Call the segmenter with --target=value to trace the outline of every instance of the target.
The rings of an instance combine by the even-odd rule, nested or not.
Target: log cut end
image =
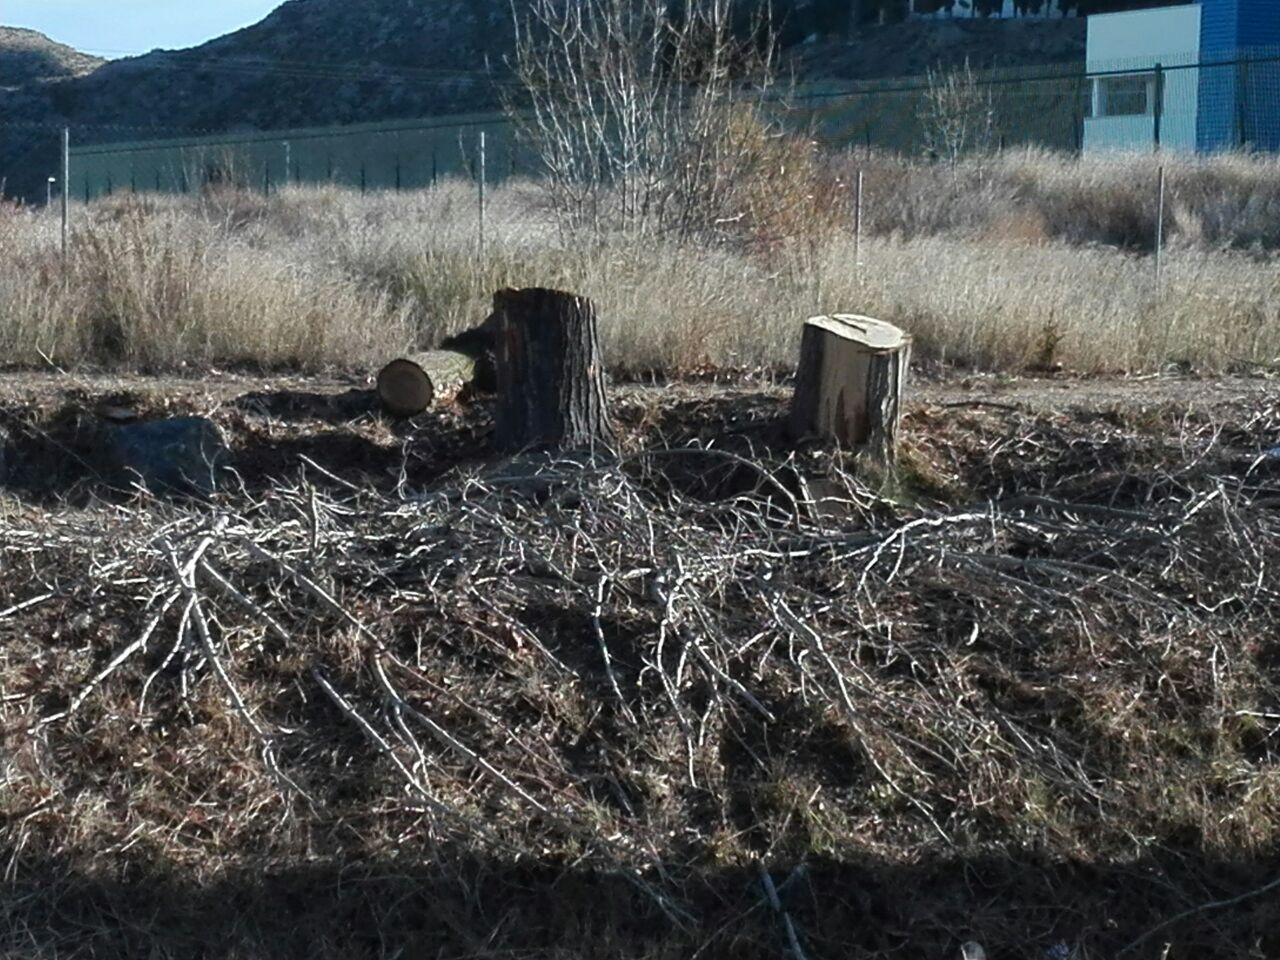
[[[891,351],[899,350],[910,338],[899,328],[884,321],[861,315],[837,314],[835,315],[814,317],[807,321],[806,326],[819,329],[833,336],[853,342],[866,351],[886,350]]]
[[[436,404],[453,398],[474,378],[476,369],[476,361],[466,354],[449,351],[431,351],[394,359],[379,371],[376,384],[379,397],[386,410],[395,416],[404,417],[416,416]]]

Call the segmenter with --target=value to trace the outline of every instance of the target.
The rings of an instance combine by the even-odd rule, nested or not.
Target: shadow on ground
[[[374,415],[379,411],[376,391],[354,389],[341,393],[287,390],[253,391],[236,398],[232,405],[235,409],[262,417],[293,423],[317,422],[335,426],[349,423],[362,416]]]
[[[703,869],[678,879],[675,899],[688,916],[679,925],[627,877],[577,869],[499,862],[423,846],[411,838],[395,860],[354,860],[297,865],[251,864],[199,881],[177,868],[104,858],[90,870],[69,861],[33,859],[18,853],[12,864],[0,944],[6,956],[311,960],[315,958],[689,957],[779,960],[790,952],[779,918],[766,904],[757,872],[747,868]],[[1274,876],[1274,863],[1207,863],[1180,856],[1122,864],[1047,863],[1021,851],[909,866],[812,860],[800,871],[778,866],[772,873],[806,958],[955,958],[965,940],[983,943],[992,958],[1113,958],[1149,930],[1188,909],[1237,894]],[[1160,929],[1125,954],[1135,958],[1206,959],[1280,956],[1280,897],[1259,896],[1233,906],[1207,910]]]

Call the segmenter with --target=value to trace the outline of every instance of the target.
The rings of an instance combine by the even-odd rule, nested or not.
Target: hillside
[[[14,88],[34,82],[78,77],[91,72],[101,66],[102,60],[56,42],[36,31],[0,25],[0,89]]]
[[[800,75],[806,78],[871,79],[923,75],[930,67],[958,67],[967,62],[975,69],[1082,63],[1085,57],[1086,24],[1084,19],[1073,18],[1060,20],[1004,20],[960,19],[902,23],[866,28],[853,40],[803,44],[795,49],[794,58]]]
[[[36,189],[56,160],[56,129],[69,124],[78,143],[161,138],[197,132],[337,124],[488,109],[497,106],[496,83],[504,72],[513,33],[507,0],[381,0],[290,0],[260,23],[188,50],[158,52],[105,64],[85,76],[66,76],[57,82],[26,83],[0,102],[0,124],[9,124],[14,132],[0,141],[0,179],[7,177],[12,195]],[[1033,63],[1083,57],[1083,25],[1080,21],[903,23],[864,31],[851,41],[816,41],[792,19],[784,32],[798,56],[801,74],[857,78],[915,73],[934,62],[960,62],[967,56],[975,65]]]

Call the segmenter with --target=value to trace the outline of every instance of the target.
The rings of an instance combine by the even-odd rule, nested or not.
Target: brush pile
[[[1199,958],[1275,954],[1278,896],[1216,904],[1273,881],[1280,819],[1280,464],[1257,454],[1280,425],[1280,406],[1235,422],[1166,418],[1153,423],[982,412],[913,413],[906,466],[873,485],[830,451],[776,454],[749,444],[640,444],[612,461],[527,460],[456,469],[424,488],[379,489],[311,466],[295,480],[197,506],[133,500],[74,510],[7,506],[0,531],[6,898],[0,912],[2,950],[32,956],[176,956],[943,957],[976,940],[995,956],[1156,956],[1165,942]]]

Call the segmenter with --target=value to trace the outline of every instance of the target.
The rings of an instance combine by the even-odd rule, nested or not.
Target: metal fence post
[[[1155,250],[1155,272],[1157,297],[1162,293],[1162,259],[1164,232],[1164,217],[1166,201],[1166,174],[1163,164],[1158,171],[1158,193]]]
[[[1083,132],[1085,120],[1085,84],[1089,83],[1089,78],[1087,72],[1077,83],[1074,96],[1076,107],[1073,116],[1074,121],[1073,128],[1075,151],[1078,154],[1083,152]]]
[[[286,188],[289,184],[290,173],[292,164],[291,145],[289,141],[284,141],[284,171],[283,184]]]
[[[1160,150],[1162,137],[1162,124],[1164,108],[1164,73],[1162,64],[1158,62],[1155,64],[1154,79],[1153,129],[1154,146],[1156,151]]]
[[[1242,150],[1249,144],[1249,116],[1247,95],[1250,80],[1249,73],[1249,61],[1245,59],[1240,62],[1236,83],[1236,106],[1238,129],[1236,146]]]
[[[366,165],[362,160],[360,172],[360,186],[362,195],[366,194],[367,190],[367,174]]]
[[[65,265],[68,259],[69,251],[70,177],[70,128],[64,127],[62,134],[61,162],[62,170],[61,227],[61,243],[62,257]]]
[[[433,147],[432,150],[432,165],[431,184],[434,189],[438,184],[438,153],[437,148]]]
[[[860,168],[857,173],[856,184],[854,237],[855,251],[855,267],[860,276],[861,262],[861,250],[863,226],[864,186],[864,171]]]
[[[486,133],[482,129],[479,134],[478,153],[478,196],[479,208],[478,212],[479,242],[479,250],[482,257],[485,249],[486,184]]]

